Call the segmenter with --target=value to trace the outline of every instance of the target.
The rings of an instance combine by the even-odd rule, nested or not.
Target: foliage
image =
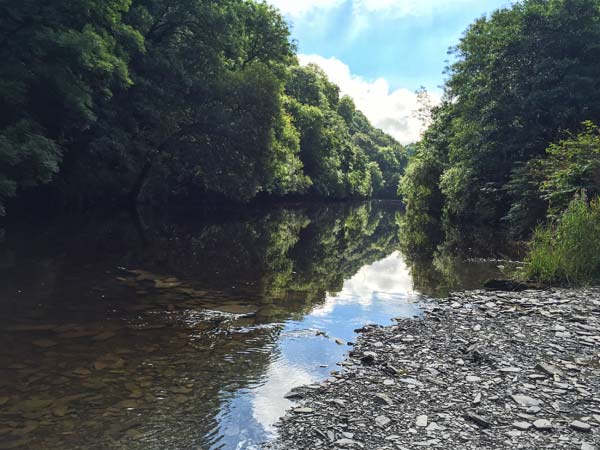
[[[434,121],[432,125],[426,132],[422,140],[414,149],[407,168],[399,187],[399,193],[406,207],[406,213],[399,218],[400,230],[400,239],[405,251],[409,253],[419,251],[428,256],[432,255],[443,236],[441,219],[444,200],[439,185],[439,181],[447,164],[448,128],[451,117],[446,106],[443,105],[433,110]]]
[[[538,194],[535,182],[543,180],[537,168],[529,166],[529,161],[546,158],[546,148],[560,137],[565,130],[576,130],[583,120],[600,120],[600,48],[597,44],[600,38],[600,4],[594,0],[525,0],[481,18],[471,25],[453,51],[456,61],[449,67],[445,93],[446,101],[434,115],[430,129],[408,171],[401,191],[415,210],[431,214],[442,223],[447,235],[470,239],[487,227],[497,233],[507,226],[517,235],[525,235],[545,217],[545,204]],[[416,206],[418,192],[422,199],[420,208]],[[433,176],[418,177],[425,170]],[[530,167],[535,175],[530,177]]]
[[[600,199],[597,198],[588,203],[584,197],[578,197],[572,201],[568,207],[559,218],[536,230],[527,259],[526,277],[539,282],[550,283],[582,284],[598,280],[600,272]]]
[[[214,195],[245,202],[260,194],[277,196],[310,194],[335,198],[366,197],[391,193],[405,164],[403,148],[390,137],[372,127],[349,99],[340,99],[339,90],[318,67],[302,68],[297,65],[294,44],[290,43],[288,25],[277,10],[263,2],[244,0],[95,0],[42,2],[5,0],[0,6],[0,153],[0,213],[5,199],[40,183],[53,183],[42,191],[64,204],[85,206],[126,200],[163,203],[175,198],[201,198]],[[359,132],[370,139],[354,139]]]
[[[74,140],[95,122],[97,105],[110,99],[115,91],[132,84],[128,62],[128,51],[132,49],[142,50],[142,39],[139,33],[122,20],[130,5],[129,0],[87,1],[73,2],[66,0],[43,2],[32,0],[5,0],[0,5],[0,130],[0,213],[6,197],[14,196],[18,190],[50,181],[58,172],[61,159]]]
[[[339,97],[339,88],[329,81],[323,71],[315,65],[306,67],[293,67],[286,85],[286,93],[288,97],[288,109],[301,136],[301,149],[300,154],[307,176],[312,180],[312,193],[323,197],[344,198],[355,197],[362,198],[371,196],[388,197],[395,195],[400,176],[406,164],[406,159],[403,147],[383,132],[374,128],[357,108],[349,97]]]
[[[593,198],[600,195],[600,129],[588,120],[583,125],[583,131],[577,135],[573,135],[568,138],[550,146],[547,150],[548,157],[540,163],[544,178],[541,184],[541,191],[543,198],[549,202],[551,213],[559,213],[565,210],[576,194],[582,191]]]

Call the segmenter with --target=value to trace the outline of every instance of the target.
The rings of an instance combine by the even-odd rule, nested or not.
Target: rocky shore
[[[267,447],[276,450],[363,449],[368,450],[469,449],[563,449],[600,450],[600,289],[509,292],[474,291],[454,294],[444,301],[424,304],[424,316],[418,319],[399,319],[390,327],[365,326],[342,368],[321,384],[299,387],[287,395],[299,402],[279,423],[279,439]]]

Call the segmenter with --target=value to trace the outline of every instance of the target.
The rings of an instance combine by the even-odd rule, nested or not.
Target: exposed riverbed
[[[5,240],[0,246],[0,449],[58,450],[142,449],[146,450],[253,449],[274,436],[277,419],[293,404],[283,397],[293,386],[322,383],[350,348],[345,342],[356,340],[354,330],[368,323],[389,324],[392,318],[420,316],[419,301],[447,287],[436,274],[425,274],[408,265],[398,249],[397,204],[373,203],[357,205],[328,205],[253,211],[211,219],[161,220],[120,218],[109,221],[75,218],[49,222],[43,227],[23,224],[7,226]],[[498,272],[495,263],[475,263],[452,270],[451,285],[473,287]]]
[[[338,449],[390,450],[447,449],[465,450],[488,449],[548,449],[597,450],[600,446],[600,289],[531,291],[510,293],[473,291],[454,294],[447,300],[436,304],[426,303],[424,318],[417,320],[399,318],[393,327],[365,327],[354,350],[344,364],[347,370],[333,375],[315,388],[300,387],[295,391],[301,403],[286,415],[280,425],[281,437],[272,448],[301,450]]]

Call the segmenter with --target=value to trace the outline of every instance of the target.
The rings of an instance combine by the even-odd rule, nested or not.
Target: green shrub
[[[557,220],[550,222],[536,231],[527,257],[526,274],[528,279],[544,283],[578,285],[600,280],[600,199],[597,198],[588,203],[584,197],[580,196],[573,200],[565,211]]]
[[[582,124],[582,131],[577,134],[572,134],[566,139],[552,145],[546,150],[547,158],[540,161],[538,166],[542,169],[545,179],[541,185],[541,193],[543,198],[549,202],[551,216],[559,214],[566,209],[576,194],[583,191],[591,198],[600,195],[600,128],[588,120]]]

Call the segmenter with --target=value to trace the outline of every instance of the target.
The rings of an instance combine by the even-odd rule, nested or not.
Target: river
[[[367,323],[389,324],[393,318],[419,316],[419,301],[444,293],[438,276],[426,276],[421,269],[410,265],[398,248],[397,202],[373,202],[360,204],[318,204],[240,211],[209,218],[132,218],[125,214],[107,220],[80,216],[7,226],[4,242],[0,244],[0,449],[127,450],[254,450],[276,433],[275,421],[292,405],[283,395],[297,385],[320,383],[334,370],[356,336],[354,330]],[[475,287],[498,272],[494,263],[472,263],[454,269],[453,287]]]

